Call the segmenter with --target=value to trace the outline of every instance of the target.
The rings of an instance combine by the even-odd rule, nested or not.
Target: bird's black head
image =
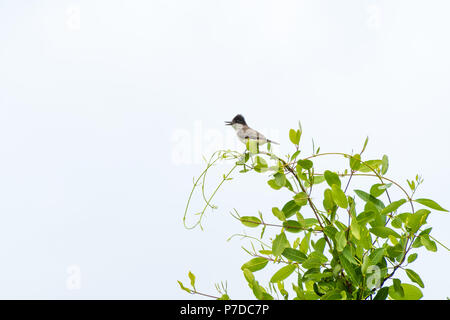
[[[226,125],[230,125],[237,124],[247,125],[245,120],[243,116],[240,114],[237,115],[233,118],[231,122],[229,121],[225,121]]]

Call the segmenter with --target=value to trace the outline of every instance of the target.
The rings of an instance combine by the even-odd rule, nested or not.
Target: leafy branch
[[[272,207],[272,217],[278,222],[266,221],[262,213],[258,211],[258,216],[240,215],[236,209],[230,215],[251,230],[262,228],[259,237],[243,234],[237,234],[231,237],[239,236],[250,240],[251,249],[242,248],[253,258],[241,266],[245,278],[256,299],[274,299],[273,295],[287,299],[290,293],[285,286],[286,280],[296,273],[296,281],[291,282],[294,299],[406,299],[418,299],[422,297],[421,290],[413,284],[405,283],[394,277],[399,270],[403,270],[412,282],[423,289],[424,283],[416,272],[406,267],[418,258],[416,250],[421,247],[433,252],[437,251],[437,244],[449,251],[447,247],[431,235],[431,227],[424,228],[431,211],[449,212],[433,200],[414,197],[423,180],[419,175],[407,181],[410,193],[401,184],[386,176],[389,166],[388,156],[384,155],[379,159],[362,159],[368,143],[367,138],[359,154],[350,154],[339,152],[322,152],[313,144],[313,153],[300,159],[302,130],[300,124],[298,129],[290,129],[289,138],[294,146],[294,153],[283,158],[273,153],[269,143],[266,151],[260,150],[261,146],[252,141],[247,142],[245,151],[241,153],[229,150],[216,151],[207,162],[206,168],[195,181],[189,196],[182,221],[187,229],[202,227],[202,219],[207,209],[217,209],[212,200],[224,183],[233,179],[232,175],[239,168],[240,175],[250,172],[270,175],[267,183],[272,190],[288,189],[292,195],[282,208]],[[220,161],[232,161],[233,165],[222,177],[210,196],[205,195],[206,173]],[[325,170],[319,174],[317,161],[323,157],[338,156],[348,159],[348,166],[343,172]],[[193,224],[188,225],[186,221],[194,191],[200,185],[204,205]],[[280,263],[284,265],[270,277],[268,287],[262,287],[253,274],[271,264],[276,265]],[[375,178],[377,182],[369,190],[355,189],[350,192],[350,186],[355,183],[355,177]],[[191,279],[192,289],[186,289],[180,281],[183,290],[212,298],[229,298],[227,292],[219,289],[220,297],[197,292]],[[272,231],[277,229],[277,234],[267,244],[264,240],[268,226]],[[393,199],[392,187],[396,187],[403,196],[397,200]],[[318,192],[323,192],[321,206],[316,200]],[[404,211],[402,205],[409,203],[410,212]],[[261,245],[261,250],[256,250],[253,240]],[[290,241],[289,235],[303,235]],[[340,179],[348,176],[345,186]],[[419,211],[415,208],[417,204],[423,206]]]

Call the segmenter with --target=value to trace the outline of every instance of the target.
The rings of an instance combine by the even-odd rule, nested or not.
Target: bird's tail
[[[271,144],[281,145],[279,143],[271,140],[267,139],[267,143],[268,142]]]

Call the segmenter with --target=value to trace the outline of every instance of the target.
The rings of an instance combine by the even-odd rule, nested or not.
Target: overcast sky
[[[183,229],[182,218],[192,179],[202,171],[201,155],[209,155],[212,150],[239,146],[232,130],[223,123],[241,112],[250,125],[282,144],[274,150],[283,155],[292,151],[287,133],[300,119],[304,132],[302,147],[306,155],[311,152],[311,140],[325,152],[357,152],[368,135],[370,140],[365,156],[375,158],[387,154],[391,162],[389,176],[405,184],[419,172],[425,180],[416,197],[432,198],[449,209],[450,172],[449,168],[450,41],[449,1],[302,1],[182,0],[138,1],[14,1],[0,0],[0,298],[101,298],[174,299],[195,298],[180,290],[175,280],[186,281],[189,269],[198,277],[197,289],[215,295],[214,283],[227,280],[230,298],[253,298],[239,267],[250,258],[241,248],[249,242],[226,238],[246,230],[228,214],[234,207],[243,214],[255,215],[259,209],[270,220],[272,206],[281,207],[291,196],[284,191],[276,192],[266,186],[267,176],[254,174],[239,176],[225,186],[214,201],[219,208],[206,214],[205,231]],[[440,247],[436,254],[419,248],[419,259],[411,266],[425,281],[424,298],[443,299],[449,295],[450,280],[447,274],[450,260],[448,251]],[[448,246],[450,242],[449,215],[433,212],[429,218],[435,237]],[[347,162],[336,158],[322,161],[321,168],[343,169]],[[210,177],[208,193],[230,164],[223,164]],[[353,188],[371,186],[367,180],[354,180]],[[258,275],[263,283],[276,267]],[[199,210],[200,201],[195,200],[191,214]]]

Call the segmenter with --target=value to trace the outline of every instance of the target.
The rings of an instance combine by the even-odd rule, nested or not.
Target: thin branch
[[[195,294],[211,298],[216,299],[220,299],[220,297],[215,296],[199,292],[195,290],[191,290],[191,294]]]

